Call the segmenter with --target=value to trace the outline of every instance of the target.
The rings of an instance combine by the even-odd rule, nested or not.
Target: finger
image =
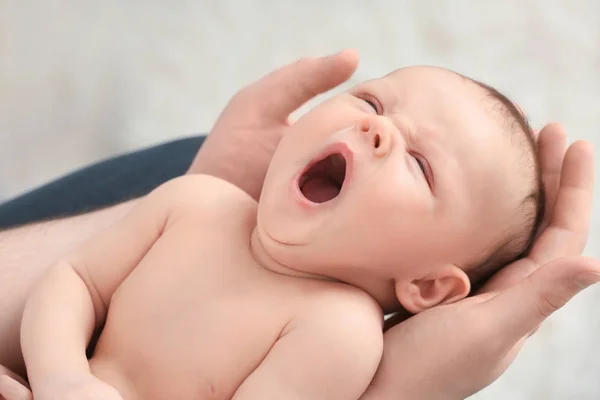
[[[592,146],[584,141],[578,141],[570,146],[566,153],[562,169],[559,187],[557,191],[555,204],[550,217],[550,223],[536,242],[530,256],[539,265],[558,257],[579,255],[584,249],[587,239],[592,202],[594,174],[594,159]]]
[[[7,400],[33,400],[32,392],[23,385],[7,375],[0,376],[0,394]]]
[[[531,258],[522,258],[502,268],[483,285],[477,293],[479,296],[480,294],[495,293],[507,289],[520,282],[538,268],[538,266]]]
[[[538,139],[538,151],[542,178],[545,188],[546,194],[545,213],[540,232],[549,224],[559,185],[561,169],[567,148],[567,135],[563,126],[557,123],[552,123],[545,126],[540,133]]]
[[[486,308],[486,313],[494,316],[490,323],[496,324],[493,328],[508,344],[515,343],[532,332],[546,319],[553,313],[562,307],[576,295],[584,289],[600,280],[600,262],[591,258],[579,257],[570,257],[555,260],[541,267],[519,283],[480,305]]]
[[[546,190],[546,209],[543,223],[533,249],[528,258],[517,261],[502,269],[483,286],[480,293],[484,293],[506,288],[521,280],[530,274],[542,264],[558,257],[570,255],[579,255],[582,250],[569,252],[565,246],[575,247],[568,244],[574,233],[560,229],[546,229],[556,212],[566,213],[559,209],[555,210],[555,201],[559,192],[561,171],[563,162],[567,164],[565,184],[586,185],[585,178],[591,171],[593,175],[593,160],[591,165],[584,160],[589,160],[589,156],[584,156],[582,160],[578,160],[580,143],[569,148],[569,160],[566,159],[566,133],[561,125],[556,123],[547,125],[540,134],[538,145],[542,173]],[[585,216],[585,206],[567,203],[568,212],[579,212],[583,210],[585,225],[589,219],[589,213]],[[573,166],[573,159],[583,162]],[[565,208],[563,200],[560,207]],[[582,171],[584,180],[579,175]],[[588,233],[583,233],[584,240]],[[586,207],[591,208],[591,204]]]
[[[278,69],[239,92],[236,96],[241,104],[252,104],[257,107],[257,111],[260,116],[285,123],[290,114],[312,98],[333,88],[348,80],[357,68],[359,56],[355,50],[349,49],[326,57],[318,58],[305,58]]]
[[[567,152],[562,170],[559,189],[557,193],[557,200],[551,220],[551,225],[574,231],[587,227],[588,223],[594,180],[594,158],[592,145],[585,141],[578,141],[571,146]],[[579,218],[572,218],[569,209],[586,210],[585,214],[578,214]]]

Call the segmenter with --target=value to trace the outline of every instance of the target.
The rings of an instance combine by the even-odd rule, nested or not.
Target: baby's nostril
[[[380,145],[380,136],[381,135],[377,134],[375,135],[374,136],[374,147],[377,149]]]

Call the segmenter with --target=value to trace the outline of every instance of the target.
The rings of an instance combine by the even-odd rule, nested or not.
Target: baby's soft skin
[[[513,215],[531,189],[533,170],[522,174],[532,162],[512,133],[506,133],[504,120],[491,110],[494,100],[487,100],[483,89],[461,76],[439,68],[412,67],[360,85],[321,104],[297,121],[283,138],[272,159],[258,206],[244,191],[223,180],[206,175],[188,176],[166,183],[142,200],[125,218],[52,266],[27,301],[22,324],[22,346],[33,393],[37,399],[104,393],[109,398],[142,399],[184,398],[253,399],[260,397],[294,399],[357,399],[366,389],[377,369],[383,349],[382,311],[397,311],[400,303],[413,313],[463,299],[471,289],[464,267],[493,249],[504,233],[519,223]],[[93,330],[103,329],[89,364],[84,353]],[[243,307],[244,313],[237,319],[223,319]],[[482,224],[496,227],[482,232]]]
[[[63,259],[48,272],[28,301],[23,322],[23,346],[35,398],[161,398],[224,398],[247,399],[267,398],[359,398],[376,370],[382,350],[381,311],[373,297],[384,307],[399,302],[388,295],[399,295],[380,283],[391,279],[379,266],[370,283],[359,290],[335,280],[357,284],[351,279],[369,277],[369,265],[323,265],[322,240],[312,240],[307,253],[298,250],[292,240],[282,246],[273,246],[274,233],[294,234],[294,227],[275,217],[278,211],[297,208],[305,224],[302,238],[311,238],[311,223],[336,213],[325,207],[302,216],[307,204],[298,194],[279,197],[282,179],[288,179],[288,188],[297,189],[298,181],[289,176],[290,168],[278,168],[269,174],[263,195],[271,200],[258,206],[276,214],[261,215],[254,200],[236,186],[209,176],[183,177],[167,183],[145,198],[120,222]],[[363,173],[387,159],[396,166],[398,147],[380,145],[390,132],[376,123],[357,123],[381,119],[370,110],[355,102],[357,113],[345,112],[339,126],[322,131],[326,136],[344,129],[349,150],[364,162]],[[389,356],[376,384],[366,394],[399,392],[426,394],[428,388],[409,388],[410,384],[392,385]],[[448,275],[432,275],[436,262],[426,270],[397,268],[392,279],[417,286],[416,295],[422,297],[416,275],[426,273],[430,283]],[[85,358],[85,348],[93,329],[106,324],[91,362]],[[401,165],[399,175],[417,177],[420,170]],[[309,163],[324,144],[315,139],[315,147],[305,154]],[[440,301],[418,303],[426,307],[464,297],[461,292],[457,297],[442,297]],[[358,187],[372,181],[359,176],[348,181]],[[358,199],[357,192],[341,192],[339,200]],[[291,156],[302,149],[293,149],[288,166],[299,160]],[[420,372],[433,374],[436,370],[433,365]],[[401,338],[401,328],[388,331]],[[425,310],[426,322],[436,320]],[[346,120],[347,116],[360,115],[354,122]],[[385,347],[401,346],[399,339]],[[299,120],[297,134],[305,125]],[[461,278],[455,268],[451,276]],[[403,168],[409,168],[411,175],[405,175]],[[374,161],[364,161],[370,153]],[[285,260],[297,260],[293,266]],[[422,188],[417,183],[413,193]],[[342,229],[337,233],[352,235]],[[381,141],[372,140],[375,133]]]
[[[259,196],[267,169],[277,144],[291,123],[290,114],[316,95],[329,90],[346,81],[357,67],[358,57],[356,51],[344,51],[324,57],[301,59],[275,70],[237,92],[226,106],[189,167],[187,174],[207,174],[221,178],[242,189],[255,199]],[[62,255],[71,251],[99,232],[112,225],[130,211],[139,199],[133,199],[102,209],[94,209],[79,215],[57,218],[0,231],[0,302],[4,310],[0,314],[0,364],[21,375],[26,374],[20,343],[20,328],[25,300],[33,285],[48,268]],[[65,202],[70,198],[66,192]]]
[[[333,282],[295,277],[269,271],[270,262],[257,241],[250,238],[255,227],[256,204],[247,194],[227,182],[205,175],[182,177],[165,184],[144,199],[120,222],[92,240],[51,269],[28,301],[23,320],[23,349],[34,396],[39,399],[84,397],[92,393],[103,393],[108,398],[119,398],[110,386],[115,387],[124,399],[207,398],[224,399],[287,398],[357,399],[367,387],[378,364],[382,348],[382,316],[374,301],[357,289]],[[91,331],[105,324],[89,366],[84,351]],[[237,318],[225,318],[241,311]]]

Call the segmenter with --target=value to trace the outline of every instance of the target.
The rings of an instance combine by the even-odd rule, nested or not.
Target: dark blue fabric
[[[204,140],[205,136],[197,136],[173,141],[108,159],[79,170],[8,201],[0,205],[0,229],[38,221],[73,215],[116,204],[126,200],[142,196],[168,180],[184,174]]]

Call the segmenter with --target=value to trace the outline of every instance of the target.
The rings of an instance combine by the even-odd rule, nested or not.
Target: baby
[[[291,126],[274,154],[258,204],[237,187],[207,175],[186,176],[169,181],[144,198],[123,220],[53,266],[29,295],[23,317],[21,339],[29,379],[35,399],[236,399],[358,399],[370,383],[381,359],[383,314],[403,308],[414,313],[462,299],[498,269],[528,251],[542,214],[543,188],[531,129],[517,108],[496,90],[445,69],[413,66],[362,84],[319,105]],[[94,331],[102,330],[92,357],[86,358],[86,348]]]

